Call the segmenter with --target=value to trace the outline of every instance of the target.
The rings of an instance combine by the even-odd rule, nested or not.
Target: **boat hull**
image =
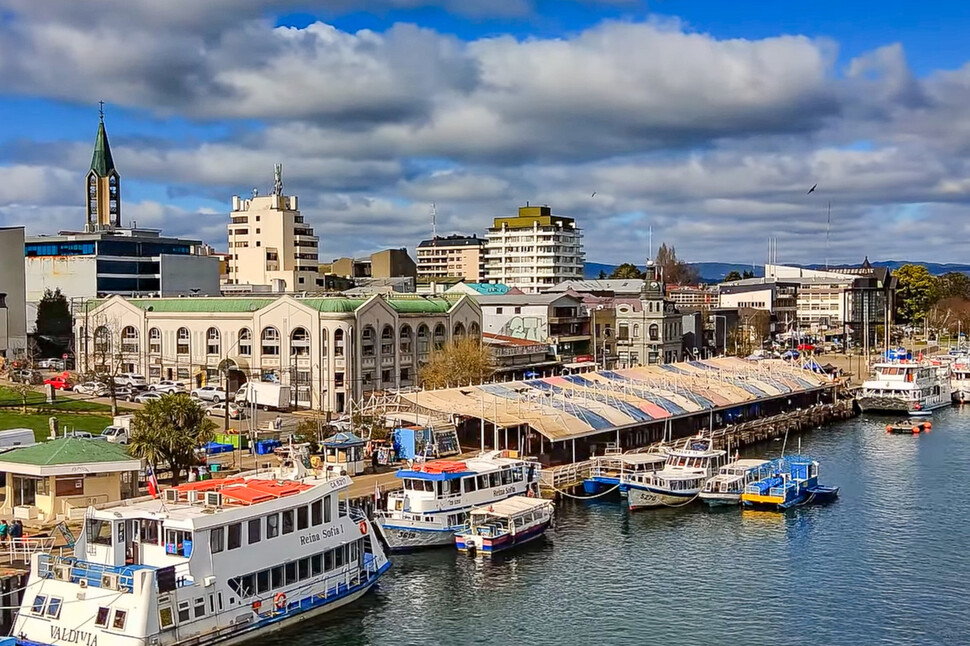
[[[616,489],[619,484],[619,478],[612,478],[596,477],[584,480],[583,485],[584,492],[588,495],[595,495],[602,494],[612,489]]]
[[[694,500],[698,494],[698,491],[672,492],[658,489],[630,486],[628,492],[628,508],[632,511],[643,509],[660,507],[681,506]]]
[[[698,495],[701,501],[711,507],[724,506],[736,506],[741,504],[741,494],[738,492],[733,493],[715,492],[702,492]]]
[[[952,397],[953,401],[957,403],[965,403],[970,402],[970,390],[959,389],[952,392]]]
[[[487,555],[493,555],[542,537],[552,521],[548,520],[514,534],[507,534],[494,538],[477,537],[461,534],[454,534],[455,545],[459,551],[468,552],[472,550]]]
[[[931,402],[923,402],[919,404],[919,408],[915,408],[914,403],[909,400],[898,398],[864,396],[856,400],[861,411],[866,412],[879,412],[908,413],[918,411],[930,411],[950,405],[950,400],[941,398],[939,401]]]
[[[395,553],[435,548],[448,547],[453,543],[455,529],[450,528],[444,529],[430,529],[411,527],[399,527],[392,525],[377,524],[386,542],[390,552]]]

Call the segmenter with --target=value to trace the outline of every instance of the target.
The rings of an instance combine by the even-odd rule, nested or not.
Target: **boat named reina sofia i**
[[[338,499],[351,483],[350,477],[307,471],[305,447],[293,447],[275,473],[190,483],[164,490],[162,499],[87,510],[73,559],[46,554],[34,555],[24,597],[12,633],[20,646],[180,646],[239,643],[354,602],[369,590],[390,565],[365,515]]]

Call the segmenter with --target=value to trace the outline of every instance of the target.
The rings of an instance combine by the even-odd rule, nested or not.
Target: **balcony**
[[[361,362],[362,368],[366,369],[367,368],[375,368],[377,364],[377,358],[374,356],[365,356],[367,357],[362,357]]]

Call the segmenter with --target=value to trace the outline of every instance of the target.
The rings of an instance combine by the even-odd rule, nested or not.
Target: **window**
[[[242,543],[242,527],[241,523],[236,523],[228,526],[228,549],[231,550],[241,547]]]
[[[84,491],[84,479],[72,477],[57,477],[55,480],[55,492],[56,496],[74,496],[83,495]]]
[[[311,557],[311,572],[314,577],[322,573],[323,569],[323,561],[322,554],[316,554]]]
[[[111,522],[98,519],[89,519],[87,522],[87,542],[91,544],[112,545],[111,530]]]
[[[634,324],[633,327],[633,337],[634,339],[639,338],[640,334],[640,328],[639,324]]]
[[[297,529],[302,530],[306,529],[309,524],[309,518],[308,509],[305,505],[297,508]]]
[[[321,332],[321,356],[326,357],[328,353],[328,330],[324,327]]]
[[[171,607],[166,606],[159,609],[159,619],[160,627],[163,629],[170,627],[174,624],[174,619]]]
[[[399,344],[400,346],[400,352],[405,355],[411,354],[412,350],[412,330],[410,326],[406,325],[402,325],[399,330],[400,340]]]
[[[112,628],[119,630],[124,630],[127,616],[127,612],[123,610],[115,610],[113,623],[112,624]]]
[[[282,565],[272,568],[271,573],[271,582],[273,588],[282,588],[285,584],[284,573],[284,569]]]
[[[366,357],[373,357],[375,354],[375,332],[373,327],[369,326],[365,326],[361,333],[361,356]]]
[[[290,343],[290,352],[291,356],[305,356],[309,355],[310,347],[310,339],[308,331],[302,327],[296,327],[291,334]]]
[[[110,333],[106,326],[99,326],[94,333],[94,352],[102,357],[110,354]]]
[[[323,523],[323,511],[322,507],[323,505],[322,501],[319,500],[312,503],[310,507],[311,511],[311,522],[314,527]]]
[[[430,349],[430,331],[427,325],[422,324],[418,329],[417,337],[418,351],[419,354],[427,354]]]
[[[122,345],[121,346],[123,353],[130,353],[134,354],[139,352],[138,342],[139,340],[138,330],[132,326],[127,326],[122,330],[121,341]]]
[[[297,562],[289,562],[285,564],[285,568],[286,582],[287,585],[292,584],[298,581],[297,566]]]
[[[219,330],[213,327],[209,327],[206,333],[206,351],[208,355],[220,355],[221,337]]]
[[[521,314],[521,307],[519,306],[515,306],[513,312],[515,314]]]
[[[257,593],[262,594],[271,589],[270,581],[271,583],[270,570],[264,570],[257,573],[256,577],[257,583]]]
[[[279,535],[279,514],[273,514],[266,517],[266,535],[267,539],[273,538]]]
[[[252,354],[252,332],[247,328],[242,328],[239,332],[239,338],[238,347],[240,355],[249,356]]]
[[[261,353],[264,355],[269,355],[278,356],[280,353],[280,335],[278,330],[274,327],[265,327],[261,334]]]
[[[630,338],[629,333],[629,325],[625,323],[620,323],[618,326],[618,340],[627,340]]]
[[[51,597],[47,606],[46,615],[54,619],[58,619],[59,617],[62,603],[62,599],[55,597]]]
[[[325,570],[329,571],[334,569],[334,550],[328,550],[324,555]]]
[[[205,612],[205,604],[204,597],[199,597],[194,600],[194,617],[197,618],[204,616]]]
[[[434,349],[439,350],[444,346],[446,338],[446,333],[444,325],[439,323],[435,328],[434,333]]]
[[[149,353],[154,354],[161,354],[161,331],[157,328],[151,328],[149,331]]]
[[[659,326],[656,324],[651,324],[649,327],[649,337],[652,342],[658,340],[659,334]]]
[[[496,314],[503,314],[503,307],[497,307],[496,310]]]
[[[343,329],[337,329],[334,333],[334,356],[339,357],[344,356],[344,342],[345,334]]]
[[[260,542],[261,538],[261,521],[259,518],[248,521],[248,543],[252,544]]]
[[[225,527],[217,527],[210,530],[210,552],[213,554],[223,551],[224,547],[224,541]]]
[[[298,569],[299,579],[302,581],[308,579],[310,576],[310,561],[309,557],[300,560],[298,565]]]
[[[182,327],[177,330],[177,346],[176,350],[178,355],[188,355],[190,350],[189,340],[190,342],[190,334],[188,328]]]
[[[41,595],[37,595],[34,600],[31,610],[32,614],[43,614],[43,610],[46,602],[46,596]]]
[[[99,627],[106,627],[107,625],[110,614],[109,608],[105,607],[99,607],[96,617],[95,625]]]
[[[177,379],[182,380],[187,380],[191,378],[190,371],[188,367],[178,367],[176,372],[177,376]]]
[[[283,535],[294,532],[294,512],[291,508],[291,510],[286,510],[282,512],[282,531]]]

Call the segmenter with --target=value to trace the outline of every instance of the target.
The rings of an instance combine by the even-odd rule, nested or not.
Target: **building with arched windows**
[[[151,381],[174,379],[194,386],[222,382],[221,366],[227,367],[230,392],[250,380],[274,381],[290,386],[293,406],[341,413],[349,410],[349,402],[376,391],[406,388],[416,385],[418,367],[429,359],[432,350],[459,336],[481,336],[481,309],[474,299],[464,295],[434,298],[397,294],[355,298],[341,296],[309,297],[127,298],[115,297],[88,303],[84,311],[75,318],[75,340],[81,372],[98,370],[142,373]]]
[[[614,299],[616,334],[617,367],[625,367],[675,362],[681,360],[683,352],[683,318],[672,301],[666,298],[662,281],[653,262],[649,260],[639,296],[634,298],[618,297]]]

